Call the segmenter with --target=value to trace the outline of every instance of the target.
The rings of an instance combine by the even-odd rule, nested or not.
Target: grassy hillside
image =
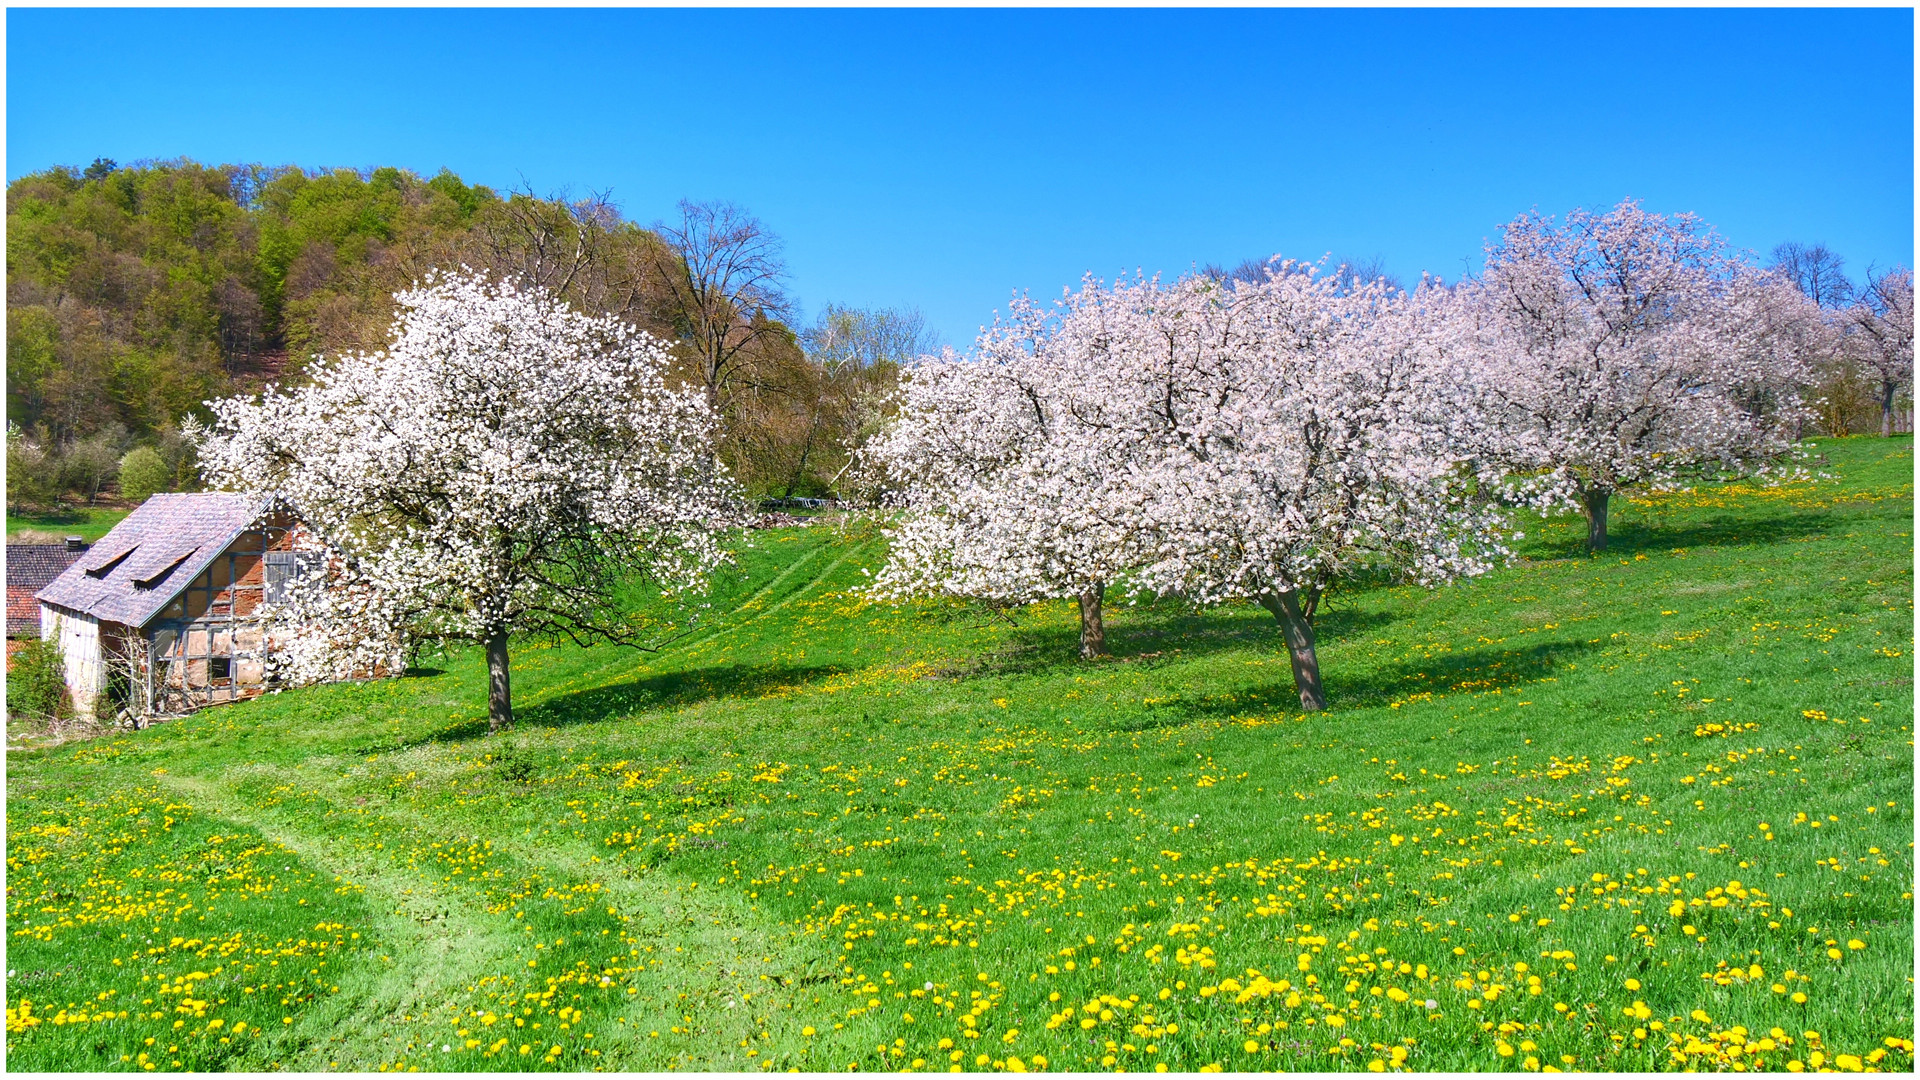
[[[51,511],[13,511],[6,514],[6,531],[9,542],[52,543],[70,535],[78,535],[90,542],[98,540],[132,512],[130,508],[88,507],[62,507]]]
[[[1115,612],[1110,663],[1075,662],[1070,605],[1039,606],[1007,626],[957,608],[869,605],[856,591],[881,544],[819,528],[758,533],[704,632],[660,655],[530,645],[514,653],[519,730],[485,738],[484,666],[470,654],[408,679],[287,693],[111,739],[12,754],[8,774],[8,1060],[11,1068],[801,1069],[1058,1070],[1913,1067],[1913,516],[1910,441],[1823,442],[1835,481],[1770,490],[1738,486],[1618,505],[1612,551],[1575,558],[1576,521],[1538,522],[1522,565],[1451,589],[1388,588],[1334,598],[1320,625],[1331,712],[1302,716],[1269,617],[1253,607],[1194,615],[1165,604]]]

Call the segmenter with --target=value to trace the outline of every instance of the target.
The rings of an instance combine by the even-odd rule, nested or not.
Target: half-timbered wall
[[[290,559],[279,557],[311,553],[316,559],[323,548],[305,526],[284,515],[265,518],[240,535],[144,628],[151,712],[174,713],[255,696],[269,688],[268,656],[272,647],[256,616],[273,581],[283,581]]]

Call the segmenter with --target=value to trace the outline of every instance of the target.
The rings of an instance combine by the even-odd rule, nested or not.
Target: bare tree
[[[723,416],[729,415],[738,391],[755,383],[756,362],[790,339],[791,304],[782,287],[786,271],[780,239],[744,209],[729,203],[682,201],[679,224],[657,223],[653,229],[678,257],[654,262],[666,314],[693,362],[696,376],[709,401]]]
[[[810,472],[809,450],[814,444],[815,419],[826,380],[823,372],[808,361],[794,334],[765,334],[749,347],[733,368],[738,376],[727,387],[724,427],[717,450],[734,476],[754,494],[794,494],[795,483]]]
[[[1282,256],[1276,255],[1270,259],[1252,258],[1245,259],[1231,269],[1224,268],[1218,264],[1209,264],[1201,268],[1199,272],[1202,276],[1223,282],[1257,282],[1265,279],[1270,263]]]
[[[1881,430],[1883,437],[1891,434],[1894,399],[1901,388],[1912,388],[1914,352],[1913,333],[1914,285],[1912,271],[1902,266],[1878,275],[1869,274],[1868,281],[1848,311],[1850,357],[1876,380],[1882,421]]]
[[[900,366],[937,349],[936,335],[928,328],[924,314],[913,308],[864,310],[830,303],[802,338],[809,358],[829,372],[850,368],[858,370],[874,369],[887,365]]]
[[[1334,274],[1340,290],[1344,292],[1383,281],[1392,292],[1404,291],[1400,278],[1388,271],[1383,255],[1376,254],[1363,259],[1338,259]]]
[[[542,199],[523,189],[487,209],[478,220],[472,250],[462,253],[464,261],[524,286],[537,286],[567,301],[578,311],[614,315],[647,328],[661,329],[654,311],[661,305],[655,270],[665,252],[658,238],[623,219],[606,192],[594,192],[576,201],[561,193]]]
[[[1803,294],[1822,308],[1843,308],[1853,299],[1853,286],[1844,273],[1844,258],[1817,243],[1812,245],[1789,241],[1774,247],[1770,268],[1781,274],[1798,287]]]
[[[1304,273],[1310,270],[1317,276],[1332,276],[1342,294],[1359,287],[1383,280],[1392,291],[1404,291],[1399,278],[1388,271],[1383,256],[1377,255],[1362,259],[1333,257],[1330,253],[1319,264],[1295,259],[1280,266],[1281,255],[1275,255],[1268,259],[1249,258],[1228,271],[1216,264],[1201,268],[1202,275],[1221,281],[1257,283],[1265,280],[1269,273]]]
[[[787,487],[789,496],[810,474],[829,490],[845,471],[859,442],[876,432],[890,413],[891,393],[904,366],[938,348],[937,338],[918,309],[862,309],[830,304],[799,340],[815,373],[812,396],[802,405],[805,422]]]
[[[258,296],[235,275],[229,274],[213,292],[222,357],[230,376],[240,366],[251,366],[260,350],[265,324],[265,312]]]

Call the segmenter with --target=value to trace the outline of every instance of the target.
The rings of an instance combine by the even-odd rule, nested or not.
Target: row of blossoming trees
[[[1528,214],[1507,225],[1480,278],[1448,289],[1430,281],[1410,294],[1278,260],[1251,282],[1196,275],[1171,284],[1142,280],[1107,286],[1092,280],[1051,308],[1023,302],[979,340],[975,356],[926,362],[905,382],[899,418],[869,457],[904,505],[877,588],[889,596],[959,595],[1006,606],[1069,596],[1080,601],[1082,655],[1104,653],[1103,596],[1111,585],[1206,603],[1257,601],[1279,622],[1304,709],[1325,708],[1311,622],[1318,599],[1340,580],[1381,571],[1427,585],[1482,572],[1510,557],[1510,506],[1576,506],[1587,515],[1589,550],[1605,547],[1608,500],[1619,490],[1785,471],[1808,407],[1801,392],[1831,327],[1789,281],[1746,264],[1697,218],[1654,216],[1630,201],[1605,214],[1572,213],[1562,222]],[[1903,330],[1911,358],[1911,303]]]
[[[1607,214],[1515,220],[1477,281],[1409,293],[1279,260],[1257,279],[1089,284],[1051,309],[1022,302],[967,357],[927,358],[905,381],[897,419],[866,449],[880,480],[896,497],[890,557],[873,588],[879,596],[958,595],[1002,605],[1078,597],[1084,655],[1104,653],[1102,607],[1108,587],[1180,596],[1203,605],[1250,599],[1270,610],[1283,630],[1304,708],[1324,708],[1312,627],[1319,598],[1340,580],[1381,571],[1428,585],[1483,572],[1509,557],[1511,507],[1577,505],[1588,514],[1590,548],[1605,546],[1608,499],[1618,490],[1780,470],[1803,418],[1807,363],[1831,329],[1788,282],[1745,265],[1695,218],[1651,216],[1629,202]],[[280,624],[279,676],[294,683],[398,668],[415,644],[433,640],[484,644],[490,668],[490,727],[512,723],[509,644],[513,634],[655,647],[675,629],[625,601],[636,580],[669,595],[698,596],[743,517],[737,489],[713,453],[718,417],[705,394],[671,385],[668,347],[616,319],[587,317],[544,290],[464,272],[435,276],[401,295],[388,349],[317,362],[303,387],[215,403],[213,425],[192,432],[209,483],[291,504],[338,555],[266,613]],[[1881,328],[1911,362],[1911,279]]]

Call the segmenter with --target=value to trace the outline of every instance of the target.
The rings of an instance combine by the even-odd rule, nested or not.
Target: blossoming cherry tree
[[[1127,477],[1127,445],[1098,437],[1103,357],[1099,343],[1086,341],[1077,331],[1100,320],[1105,291],[1090,288],[1054,310],[1017,299],[1007,320],[983,332],[971,357],[925,358],[905,375],[898,418],[870,448],[871,457],[905,504],[905,513],[889,530],[891,557],[875,582],[878,594],[900,597],[950,594],[1003,605],[1070,597],[1080,605],[1080,655],[1090,658],[1106,654],[1103,608],[1106,588],[1129,570],[1137,555],[1142,517]]]
[[[1790,282],[1739,260],[1713,231],[1692,215],[1658,216],[1627,200],[1603,215],[1576,210],[1559,223],[1536,214],[1523,215],[1505,226],[1500,244],[1490,248],[1483,279],[1470,291],[1481,307],[1482,352],[1473,372],[1495,438],[1485,449],[1523,475],[1529,492],[1543,504],[1575,504],[1587,516],[1589,551],[1606,547],[1609,497],[1626,486],[1666,487],[1689,479],[1766,473],[1791,449],[1805,410],[1798,389],[1807,383],[1818,313]]]
[[[1260,280],[1217,283],[1198,277],[1179,283],[1159,306],[1168,336],[1184,323],[1194,349],[1163,354],[1170,360],[1140,382],[1157,387],[1147,439],[1151,460],[1141,468],[1155,541],[1138,574],[1144,585],[1204,603],[1251,599],[1271,612],[1282,630],[1302,707],[1310,712],[1326,708],[1312,618],[1325,590],[1362,573],[1381,573],[1427,585],[1482,572],[1508,556],[1499,515],[1473,494],[1484,480],[1467,460],[1462,425],[1473,424],[1450,364],[1457,361],[1451,297],[1437,287],[1409,296],[1381,282],[1351,282],[1279,262]]]
[[[1913,325],[1914,285],[1912,271],[1901,267],[1873,276],[1844,316],[1853,332],[1848,335],[1850,355],[1875,381],[1882,416],[1881,433],[1884,438],[1892,433],[1893,404],[1901,388],[1912,389],[1914,356]]]
[[[695,590],[726,557],[721,532],[737,522],[735,491],[711,452],[716,417],[702,395],[668,387],[669,354],[663,344],[615,319],[587,317],[546,292],[461,273],[436,276],[396,297],[399,307],[387,350],[317,362],[308,386],[212,403],[214,423],[198,437],[202,469],[215,486],[284,498],[339,551],[328,574],[302,582],[281,614],[287,624],[302,627],[285,655],[286,675],[299,681],[398,665],[410,643],[425,639],[474,641],[486,646],[491,731],[512,724],[508,638],[515,633],[646,646],[660,630],[622,608],[619,593],[634,580],[649,580],[669,594]]]

